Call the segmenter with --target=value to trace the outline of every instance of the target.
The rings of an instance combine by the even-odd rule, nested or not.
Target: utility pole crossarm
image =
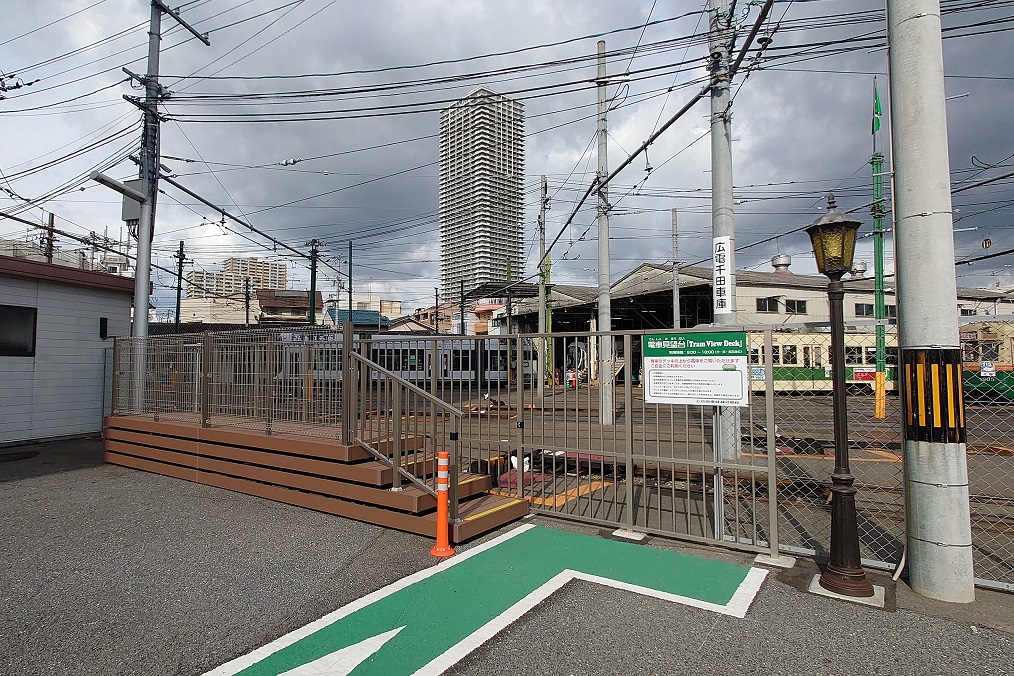
[[[144,112],[154,116],[160,121],[163,122],[168,121],[169,118],[152,107],[145,101],[142,101],[139,97],[123,94],[123,99],[134,105]],[[152,81],[151,86],[161,89],[161,87]]]
[[[156,6],[162,11],[169,15],[174,19],[182,26],[198,39],[202,41],[206,46],[210,46],[210,40],[207,33],[202,34],[197,32],[195,29],[182,19],[178,12],[172,9],[159,0],[152,0],[152,4]]]
[[[157,82],[155,81],[151,81],[148,77],[137,74],[124,67],[123,66],[122,71],[129,76],[132,80],[136,80],[140,85],[147,86],[150,80],[158,92],[159,96],[165,98],[170,96],[170,91]],[[127,99],[129,101],[138,105],[140,100],[135,97],[131,97],[137,100]]]

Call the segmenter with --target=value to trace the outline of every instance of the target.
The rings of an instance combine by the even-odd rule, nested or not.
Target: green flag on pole
[[[882,112],[882,110],[878,92],[876,86],[876,78],[874,78],[874,104],[871,134],[875,134],[880,128],[880,119]]]

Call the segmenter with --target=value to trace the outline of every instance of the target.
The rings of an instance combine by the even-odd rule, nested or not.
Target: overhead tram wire
[[[29,72],[98,47],[131,34],[147,25],[147,21],[128,28],[72,51],[20,69],[14,72]],[[121,64],[100,70],[81,77],[45,87],[32,89],[20,95],[7,97],[11,100],[56,89],[119,70]],[[96,64],[132,51],[146,49],[146,44],[138,44],[75,66],[41,77],[43,81]],[[235,22],[207,30],[206,33],[211,34],[250,21],[288,6],[284,5]],[[193,25],[198,26],[212,19],[237,9],[255,0],[247,0],[239,5],[224,10],[207,18],[196,21]],[[188,35],[185,39],[161,49],[163,53],[197,38]],[[177,24],[163,32],[163,38],[184,29]],[[126,64],[130,65],[142,61],[145,57],[141,55]],[[185,3],[200,6],[211,0],[202,0],[196,3]],[[305,0],[294,0],[294,2],[301,2]]]
[[[1,47],[17,40],[28,36],[82,13],[107,1],[108,0],[97,0],[97,1],[67,15],[61,17],[41,26],[0,42]]]
[[[327,4],[262,45],[217,70],[213,75],[220,73],[224,70],[233,66],[249,57],[268,46],[318,15],[335,4],[339,0],[330,0]],[[183,91],[203,80],[199,79],[192,84],[181,88],[180,91]],[[221,58],[234,51],[231,50],[223,54]],[[280,20],[289,13],[288,12],[277,19]],[[268,27],[272,25],[277,22],[272,22]],[[260,30],[254,37],[262,32]]]
[[[286,17],[289,14],[299,7],[305,0],[295,0],[285,6],[289,9],[282,14],[244,40],[206,64],[193,73],[185,79],[193,79],[199,72],[225,58],[230,54],[239,49]],[[174,86],[180,82],[178,79],[173,85]],[[200,81],[199,78],[194,84]]]
[[[246,99],[266,100],[277,97],[301,97],[322,93],[335,95],[346,94],[389,92],[452,83],[462,84],[472,80],[482,80],[487,83],[494,77],[512,75],[519,79],[530,76],[535,71],[568,72],[582,67],[598,56],[582,52],[576,55],[561,57],[546,61],[524,63],[490,69],[443,75],[435,75],[412,79],[351,86],[279,91],[253,91],[240,94],[233,92],[222,93],[216,92],[194,93],[181,97],[185,100],[231,102]],[[638,58],[670,52],[681,48],[685,45],[705,44],[707,34],[692,34],[677,38],[669,38],[644,45],[638,54]],[[634,52],[632,47],[621,47],[605,53],[610,62],[622,60]]]
[[[552,250],[579,212],[584,203],[596,188],[600,190],[624,169],[628,166],[643,152],[663,133],[710,92],[714,84],[713,78],[661,127],[650,136],[634,153],[629,155],[620,165],[601,181],[592,182],[553,241],[547,248],[544,256],[539,260],[537,268],[541,269]],[[749,49],[753,39],[767,14],[774,0],[766,0],[760,15],[743,46],[734,64],[741,63],[744,55]],[[729,78],[736,77],[735,66],[730,69]]]
[[[301,258],[309,259],[310,255],[300,251],[289,245],[258,229],[246,221],[230,213],[200,196],[163,173],[160,172],[160,179],[168,183],[217,212],[267,239],[276,245],[281,247],[295,254]],[[346,274],[339,270],[327,265],[340,276]]]
[[[334,97],[343,99],[370,98],[403,94],[405,90],[417,90],[416,93],[461,88],[471,81],[480,80],[485,83],[511,81],[580,70],[594,57],[586,54],[537,63],[505,67],[489,70],[394,82],[302,90],[235,93],[197,93],[174,97],[178,102],[190,105],[208,105],[224,103],[251,105],[276,104],[328,97]],[[664,40],[642,48],[641,58],[648,56],[647,50],[651,47],[658,47],[650,53],[665,53],[679,48],[678,40]],[[615,61],[630,53],[631,48],[621,48],[606,55],[611,61]],[[701,62],[699,58],[684,62],[668,62],[660,66],[655,66],[655,70]],[[705,41],[703,36],[693,36],[701,45]],[[455,86],[449,87],[434,87],[448,84]],[[632,73],[647,72],[643,70]]]
[[[540,49],[555,47],[641,29],[645,25],[654,26],[667,23],[700,13],[696,11],[643,24],[546,43],[510,50],[454,59],[449,59],[417,64],[410,64],[370,69],[365,69],[328,73],[246,76],[217,76],[201,78],[209,80],[254,80],[341,77],[357,75],[383,73],[395,71],[427,68],[437,66],[464,63],[483,59],[503,57]],[[168,75],[164,76],[185,79],[186,76]]]
[[[318,121],[340,119],[355,119],[438,112],[449,104],[457,102],[460,98],[450,98],[388,105],[315,111],[299,111],[232,113],[180,113],[170,112],[170,116],[180,122],[195,123],[240,123]],[[583,78],[577,80],[523,88],[506,92],[502,95],[523,101],[585,91],[595,86],[593,79]],[[636,71],[645,74],[632,80],[637,81],[669,76],[655,71],[673,68],[669,63]],[[569,88],[564,91],[548,91]],[[354,115],[348,113],[364,113]]]
[[[287,207],[292,205],[326,196],[372,183],[401,175],[439,164],[438,160],[395,172],[361,182],[338,188],[280,204],[250,212],[251,215],[279,208]],[[526,138],[570,124],[593,118],[596,113],[585,116],[557,125],[527,133]]]

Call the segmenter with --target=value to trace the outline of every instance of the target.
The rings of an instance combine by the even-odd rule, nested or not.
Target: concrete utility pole
[[[45,254],[47,263],[52,263],[54,250],[54,239],[55,217],[53,213],[48,213],[48,225],[46,229],[45,244]]]
[[[176,256],[177,260],[177,277],[176,312],[175,325],[178,330],[180,323],[182,287],[184,266],[186,258],[184,251],[184,242],[180,240],[178,252]]]
[[[537,333],[543,334],[547,332],[546,324],[547,294],[546,286],[547,282],[546,269],[548,265],[546,259],[546,213],[548,198],[548,185],[546,175],[541,175],[540,208],[538,218],[538,223],[540,243],[539,276],[539,300]],[[537,343],[538,362],[541,374],[538,378],[538,396],[541,402],[545,395],[545,385],[547,369],[546,357],[547,353],[545,338],[540,338]]]
[[[673,312],[674,314],[673,325],[676,330],[681,329],[680,295],[679,282],[678,247],[677,228],[678,218],[677,209],[672,209],[671,213],[672,217],[672,233],[673,255]]]
[[[439,326],[439,288],[435,286],[434,291],[434,325],[435,333],[438,334],[440,333]]]
[[[966,603],[975,600],[962,390],[962,366],[956,305],[956,281],[951,269],[954,258],[940,14],[937,0],[887,0],[887,26],[889,38],[890,108],[893,154],[896,264],[905,432],[904,451],[910,587],[922,595],[949,602]]]
[[[607,146],[607,117],[605,41],[598,41],[597,83],[598,103],[598,164],[597,169],[598,217],[598,330],[611,331],[610,257],[609,253],[608,190],[604,182],[608,175]],[[600,423],[605,426],[614,424],[613,360],[612,337],[607,335],[600,338],[598,368]]]
[[[309,241],[310,251],[310,271],[311,275],[310,286],[309,313],[309,322],[312,327],[316,324],[316,306],[315,302],[316,298],[316,275],[320,241],[316,239]],[[351,311],[350,313],[350,322],[351,320]]]
[[[142,77],[125,70],[130,77],[139,81],[145,88],[145,98],[143,102],[134,97],[125,95],[124,98],[140,108],[144,115],[139,177],[145,182],[147,199],[142,203],[137,235],[138,245],[135,274],[134,313],[131,336],[145,338],[148,332],[148,309],[150,292],[151,250],[158,190],[159,160],[159,115],[157,109],[158,101],[168,93],[158,82],[160,47],[161,16],[164,11],[169,14],[186,29],[207,45],[211,42],[190,26],[174,11],[158,0],[152,0],[149,29],[149,45],[146,77]]]
[[[353,302],[352,273],[352,267],[353,245],[352,241],[349,241],[348,256],[348,292],[349,314],[348,323],[353,326],[352,320]]]
[[[244,288],[245,310],[245,325],[249,328],[250,322],[250,278],[248,277],[244,279]]]
[[[714,324],[718,326],[736,325],[735,245],[731,137],[730,80],[730,37],[728,0],[710,0],[710,28],[709,39],[712,77],[710,130],[712,162],[713,300]],[[717,407],[714,430],[714,443],[720,460],[736,460],[740,455],[740,425],[738,408]]]

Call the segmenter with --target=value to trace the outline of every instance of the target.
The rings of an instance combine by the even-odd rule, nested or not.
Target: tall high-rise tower
[[[441,282],[446,300],[458,300],[462,280],[467,291],[484,282],[506,280],[510,267],[513,279],[520,279],[523,267],[522,252],[523,226],[522,186],[524,178],[524,117],[522,104],[484,88],[479,88],[441,112],[440,123],[440,184]]]

